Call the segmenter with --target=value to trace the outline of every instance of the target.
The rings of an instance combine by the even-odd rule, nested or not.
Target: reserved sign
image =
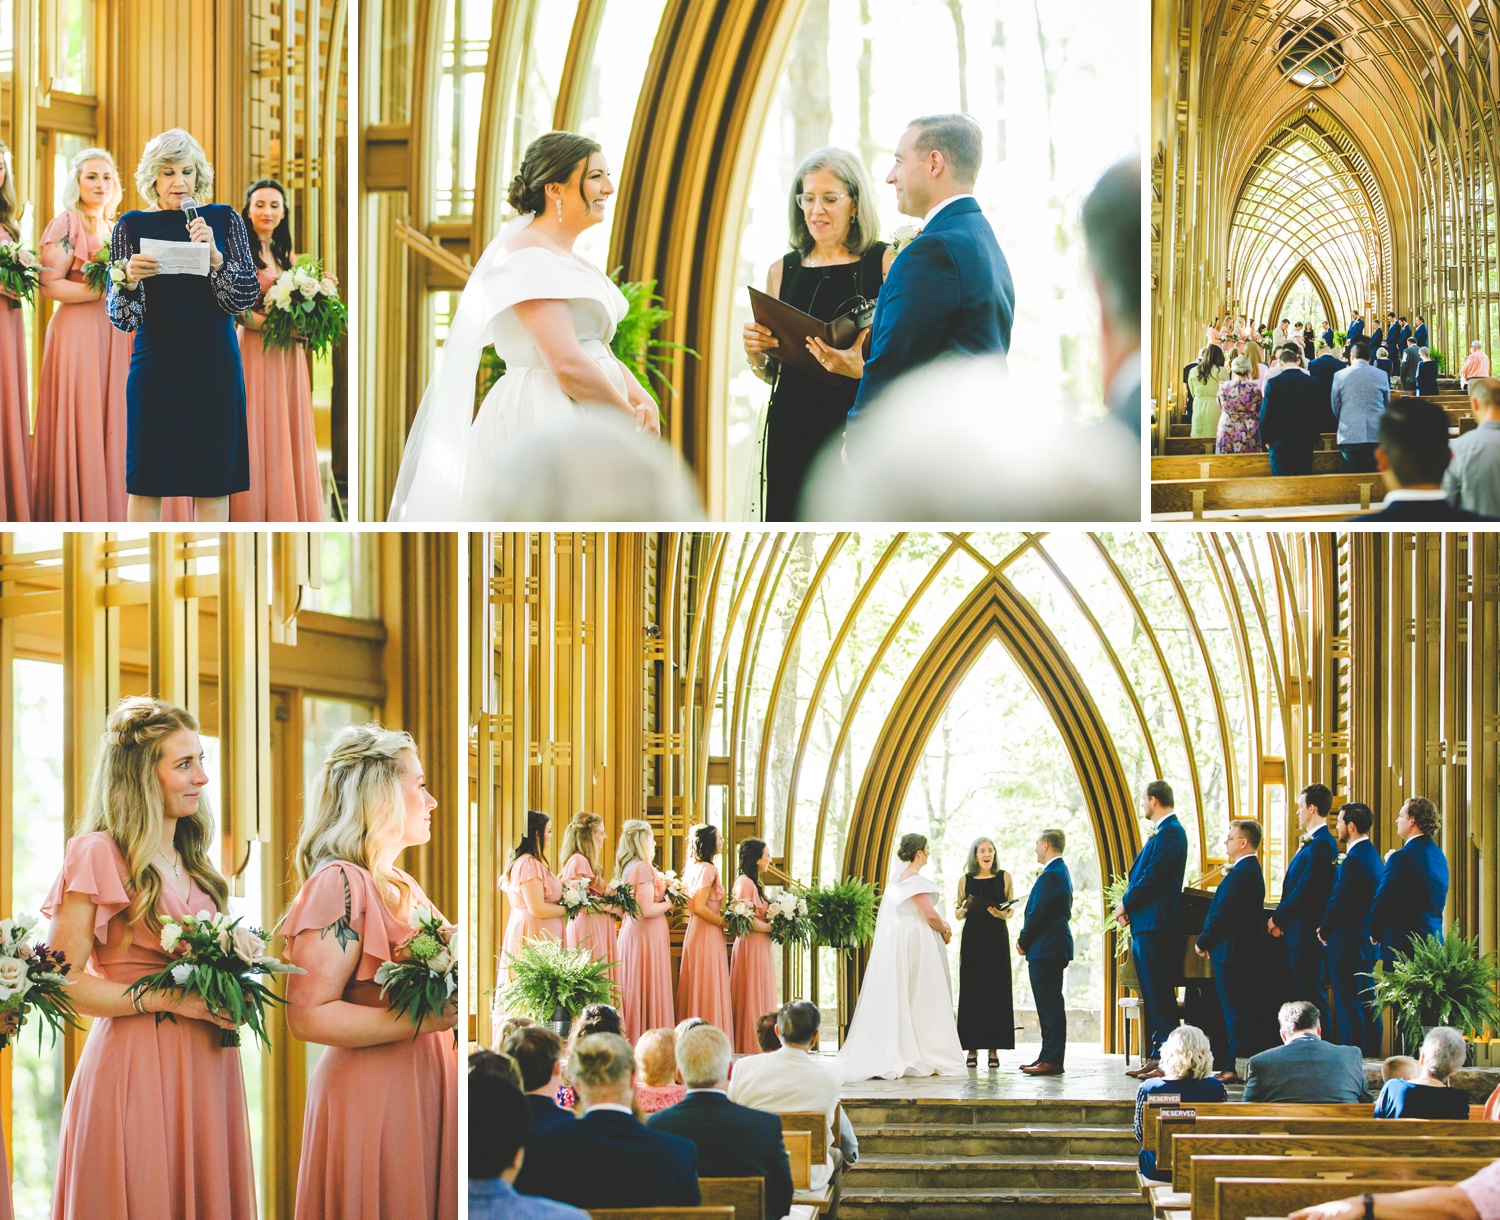
[[[1185,1108],[1163,1108],[1159,1116],[1163,1119],[1196,1118],[1196,1109],[1191,1107]]]

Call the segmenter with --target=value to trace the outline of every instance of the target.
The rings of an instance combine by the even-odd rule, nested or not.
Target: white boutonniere
[[[905,225],[897,228],[891,238],[889,243],[894,251],[898,254],[921,234],[921,229],[914,225]]]
[[[1299,846],[1308,845],[1312,840],[1313,834],[1309,832],[1303,832],[1299,837]]]

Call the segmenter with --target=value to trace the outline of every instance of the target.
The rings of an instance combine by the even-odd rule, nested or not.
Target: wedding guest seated
[[[1467,1119],[1469,1115],[1468,1093],[1447,1083],[1455,1071],[1464,1065],[1467,1049],[1462,1034],[1449,1027],[1437,1027],[1428,1032],[1422,1043],[1419,1060],[1421,1073],[1415,1080],[1393,1079],[1386,1081],[1376,1102],[1375,1118]]]
[[[1242,1101],[1249,1103],[1296,1103],[1351,1104],[1371,1102],[1366,1085],[1360,1048],[1323,1042],[1317,1006],[1307,1001],[1294,1001],[1281,1006],[1278,1017],[1282,1046],[1251,1056]]]
[[[1385,1058],[1382,1067],[1382,1083],[1396,1080],[1413,1081],[1417,1080],[1421,1072],[1420,1066],[1415,1058],[1403,1055],[1395,1055]]]
[[[1302,369],[1300,352],[1288,344],[1277,356],[1280,373],[1265,382],[1259,425],[1260,440],[1268,449],[1272,474],[1279,476],[1312,474],[1313,452],[1318,444],[1325,414],[1331,419],[1323,386],[1318,380]]]
[[[1389,378],[1395,373],[1395,367],[1390,357],[1390,350],[1382,345],[1377,351],[1374,366],[1382,372]]]
[[[568,1074],[579,1095],[581,1117],[574,1123],[556,1123],[532,1133],[515,1187],[523,1194],[539,1195],[585,1208],[640,1208],[700,1205],[701,1198],[697,1180],[697,1149],[690,1141],[645,1127],[632,1113],[637,1070],[629,1043],[618,1034],[591,1034],[576,1042],[569,1057]]]
[[[1418,350],[1418,361],[1416,371],[1416,393],[1422,396],[1435,396],[1439,394],[1437,361],[1431,357],[1429,349],[1421,346]]]
[[[552,1030],[533,1024],[517,1027],[505,1040],[501,1049],[514,1060],[519,1067],[530,1113],[531,1127],[536,1129],[561,1121],[572,1121],[576,1118],[573,1112],[558,1105],[555,1097],[562,1082],[563,1041]]]
[[[759,1177],[765,1181],[765,1220],[779,1220],[789,1212],[793,1195],[791,1172],[778,1117],[728,1100],[729,1070],[734,1051],[728,1034],[708,1024],[695,1027],[679,1038],[675,1049],[676,1067],[686,1085],[685,1099],[651,1116],[647,1121],[651,1128],[691,1140],[698,1149],[698,1173],[700,1177]]]
[[[1371,1194],[1321,1204],[1293,1212],[1289,1220],[1405,1220],[1500,1220],[1500,1159],[1455,1185],[1428,1186],[1400,1192]]]
[[[697,1027],[695,1026],[710,1024],[707,1020],[701,1017],[693,1016],[684,1019],[675,1026],[674,1032],[675,1036],[679,1037],[690,1029]]]
[[[1147,1080],[1141,1085],[1136,1099],[1134,1127],[1136,1141],[1143,1141],[1143,1117],[1147,1099],[1155,1093],[1178,1094],[1183,1105],[1198,1103],[1221,1103],[1227,1101],[1227,1088],[1213,1074],[1213,1054],[1208,1036],[1195,1026],[1182,1025],[1174,1028],[1159,1053],[1159,1067],[1165,1075]],[[1141,1173],[1154,1180],[1171,1181],[1170,1165],[1158,1171],[1156,1153],[1142,1148],[1138,1154],[1138,1166]]]
[[[522,1167],[531,1129],[526,1098],[506,1076],[475,1065],[472,1056],[468,1082],[469,1112],[472,1125],[468,1148],[468,1214],[471,1220],[588,1220],[586,1211],[547,1199],[519,1195],[513,1185]]]
[[[1412,522],[1480,521],[1492,518],[1452,505],[1442,482],[1451,460],[1448,417],[1440,404],[1415,397],[1402,397],[1393,402],[1380,421],[1376,454],[1377,466],[1388,489],[1379,511],[1362,515],[1361,520]]]
[[[1500,1121],[1500,1086],[1497,1086],[1485,1103],[1482,1117],[1486,1121]]]
[[[535,1024],[530,1018],[520,1015],[512,1015],[506,1017],[500,1025],[495,1035],[494,1043],[495,1047],[501,1047],[507,1039],[515,1030]]]
[[[641,1115],[650,1115],[679,1103],[685,1095],[685,1087],[677,1082],[675,1057],[677,1036],[673,1030],[664,1028],[645,1031],[637,1041],[635,1051],[641,1079],[636,1091],[637,1106]]]
[[[1500,517],[1500,380],[1478,376],[1468,383],[1471,410],[1478,427],[1449,441],[1451,460],[1443,476],[1443,486],[1448,498],[1455,506],[1493,517]]]
[[[780,1049],[782,1045],[776,1031],[776,1027],[778,1016],[777,1012],[765,1013],[757,1020],[756,1031],[757,1041],[761,1052],[770,1052]]]
[[[587,1005],[573,1024],[569,1047],[569,1052],[583,1038],[595,1033],[610,1033],[623,1035],[623,1018],[617,1009],[607,1004],[597,1003]],[[575,1091],[566,1081],[566,1066],[564,1070],[564,1083],[560,1084],[557,1091],[557,1100],[559,1105],[571,1111],[575,1108],[577,1100]],[[563,1056],[566,1065],[567,1056]]]
[[[522,1087],[522,1077],[519,1067],[511,1056],[504,1053],[481,1050],[470,1053],[468,1064],[469,1071],[487,1071],[501,1076],[512,1082],[519,1091]]]

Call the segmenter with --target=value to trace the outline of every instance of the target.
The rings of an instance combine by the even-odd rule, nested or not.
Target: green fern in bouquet
[[[550,1022],[558,1007],[566,1012],[570,1020],[577,1017],[589,1004],[616,1004],[615,987],[607,974],[614,962],[594,959],[587,949],[571,949],[555,939],[540,939],[525,944],[519,953],[506,956],[504,964],[513,973],[510,981],[501,988],[501,1003],[504,1011],[524,1014],[539,1022]]]
[[[808,918],[815,940],[825,946],[835,948],[853,948],[866,944],[873,938],[876,921],[876,893],[873,885],[856,877],[849,877],[832,884],[813,887],[806,894]]]
[[[1495,990],[1500,977],[1493,955],[1480,955],[1476,939],[1464,938],[1456,924],[1446,939],[1423,935],[1412,940],[1410,954],[1395,950],[1393,966],[1373,978],[1374,1007],[1392,1006],[1397,1023],[1409,1045],[1420,1044],[1426,1024],[1447,1026],[1471,1035],[1500,1031],[1500,1001]]]

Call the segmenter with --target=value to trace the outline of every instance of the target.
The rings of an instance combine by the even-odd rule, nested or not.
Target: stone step
[[[1023,1125],[1056,1124],[1116,1125],[1130,1128],[1134,1119],[1134,1101],[1005,1098],[1001,1099],[867,1098],[844,1098],[842,1104],[856,1130],[891,1125],[933,1124],[943,1126],[966,1124],[1018,1124]]]
[[[980,1217],[1002,1217],[1006,1220],[1151,1220],[1151,1209],[1137,1190],[1071,1190],[1053,1189],[985,1191],[958,1188],[853,1190],[846,1179],[839,1214],[852,1220],[975,1220]]]
[[[1138,1149],[1131,1126],[1114,1125],[1054,1124],[1013,1125],[984,1123],[943,1125],[934,1123],[898,1124],[857,1128],[861,1154],[929,1154],[950,1156],[1097,1157],[1124,1157],[1133,1159]]]
[[[875,1187],[905,1190],[921,1190],[939,1187],[991,1193],[1019,1190],[1138,1190],[1136,1158],[1093,1158],[977,1156],[943,1155],[867,1155],[862,1148],[859,1161],[845,1171],[844,1189],[864,1191]]]

